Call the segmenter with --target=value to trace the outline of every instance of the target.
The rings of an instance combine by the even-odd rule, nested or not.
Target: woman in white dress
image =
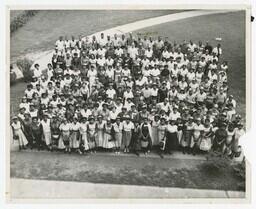
[[[196,123],[194,125],[194,129],[191,142],[192,154],[195,155],[200,145],[202,137],[202,132],[204,131],[204,127],[202,123],[201,122],[201,118],[197,118],[196,121]]]
[[[45,143],[45,144],[47,147],[47,149],[52,151],[52,145],[51,130],[51,126],[50,119],[49,119],[47,114],[44,114],[43,119],[41,122],[43,133],[43,139]]]
[[[239,140],[245,133],[244,128],[243,130],[243,125],[241,122],[237,124],[237,127],[234,134],[234,138],[233,143],[232,150],[234,154],[238,152],[239,146]]]
[[[13,121],[11,125],[13,131],[13,135],[14,139],[18,139],[19,143],[19,147],[20,151],[21,149],[25,149],[27,147],[25,147],[28,143],[28,142],[24,134],[22,129],[22,125],[20,121],[19,122],[18,117],[14,116],[12,119]]]
[[[207,119],[205,121],[204,127],[204,131],[202,135],[202,138],[199,149],[206,152],[210,151],[212,144],[212,138],[213,134],[212,129],[212,124],[211,126],[210,121],[211,120]]]
[[[159,145],[159,141],[160,143],[158,136],[158,127],[160,123],[160,117],[159,115],[155,115],[153,120],[151,124],[152,130],[152,139],[151,137],[152,142],[152,146],[154,146]]]
[[[117,116],[116,121],[113,125],[114,139],[114,141],[116,149],[116,154],[120,154],[120,151],[122,142],[122,138],[123,124],[122,124],[119,116],[118,118]]]
[[[73,118],[73,122],[70,126],[70,145],[71,149],[72,149],[76,152],[80,152],[78,151],[79,147],[79,143],[80,135],[79,136],[80,132],[79,131],[80,127],[80,123],[79,123],[77,118],[75,117]]]
[[[123,131],[122,140],[122,144],[124,148],[124,152],[129,152],[129,146],[131,141],[132,133],[132,132],[134,128],[134,124],[131,122],[130,117],[131,116],[127,115],[125,116],[124,117],[125,121],[123,123]]]
[[[62,123],[59,128],[61,132],[60,138],[59,140],[59,144],[58,148],[61,149],[62,149],[62,145],[64,144],[65,149],[65,153],[67,152],[71,153],[70,144],[70,137],[69,139],[70,133],[70,122],[69,124],[66,118],[64,118]]]
[[[89,146],[87,136],[87,121],[85,117],[81,119],[80,128],[79,126],[80,136],[80,148],[79,153],[81,154],[88,151],[89,150]]]
[[[101,149],[103,146],[104,133],[104,129],[105,121],[103,120],[103,116],[101,115],[98,116],[97,127],[97,136],[95,140],[96,140],[96,143],[97,149]]]
[[[112,136],[113,136],[112,132],[113,124],[112,126],[111,121],[109,117],[104,125],[104,133],[103,144],[103,148],[110,150],[114,148],[115,146],[115,144]]]
[[[97,125],[95,121],[95,118],[92,116],[90,116],[89,119],[89,123],[87,125],[87,137],[89,145],[89,147],[90,151],[95,153],[97,151],[95,150],[96,146],[97,130]]]
[[[235,130],[236,130],[232,124],[230,124],[227,129],[227,137],[225,142],[223,148],[224,153],[229,156],[230,155],[232,154],[232,145],[234,138]]]

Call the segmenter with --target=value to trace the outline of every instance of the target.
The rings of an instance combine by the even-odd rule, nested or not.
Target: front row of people
[[[123,118],[117,117],[115,121],[108,119],[104,120],[100,114],[97,118],[89,115],[88,119],[84,117],[79,120],[75,116],[71,122],[65,118],[61,119],[55,116],[50,119],[46,113],[41,121],[36,117],[31,118],[29,113],[26,113],[24,121],[17,117],[13,117],[11,127],[12,127],[13,139],[19,141],[19,149],[34,148],[41,150],[46,149],[50,151],[57,150],[62,150],[69,153],[76,152],[81,154],[89,152],[104,151],[112,151],[120,155],[120,151],[127,152],[132,152],[139,156],[140,151],[146,155],[152,150],[156,150],[161,157],[165,154],[172,154],[173,151],[180,150],[183,154],[190,153],[194,155],[200,152],[207,152],[211,150],[218,150],[232,158],[239,150],[238,140],[244,133],[243,124],[240,122],[236,124],[222,122],[218,124],[214,122],[211,123],[208,118],[204,119],[190,117],[185,120],[180,119],[167,121],[167,119],[156,114],[152,122],[146,117],[141,120],[143,121],[133,120],[127,114]]]

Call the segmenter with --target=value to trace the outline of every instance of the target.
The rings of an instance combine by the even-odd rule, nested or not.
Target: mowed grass
[[[134,10],[67,10],[42,10],[25,25],[12,35],[10,45],[10,49],[11,61],[13,61],[20,56],[30,52],[52,49],[56,40],[58,39],[60,35],[71,37],[73,34],[76,38],[80,35],[84,36],[113,27],[144,19],[180,12],[184,10]],[[21,11],[13,11],[11,14],[11,19]]]
[[[160,35],[164,37],[169,37],[169,41],[180,43],[184,40],[192,40],[197,43],[200,39],[204,43],[207,41],[215,47],[217,44],[216,37],[221,37],[222,39],[221,43],[223,51],[222,60],[227,60],[229,64],[228,81],[230,92],[234,97],[238,103],[237,112],[245,118],[245,83],[246,79],[245,60],[245,11],[222,14],[218,14],[202,16],[185,19],[159,25],[143,29],[135,32],[135,33],[148,34],[152,34],[153,37]]]
[[[11,157],[10,173],[12,178],[42,179],[40,180],[55,180],[72,181],[98,183],[137,185],[151,186],[168,187],[194,188],[199,189],[234,190],[241,190],[238,184],[239,180],[235,175],[231,167],[227,167],[220,170],[209,170],[205,165],[206,161],[191,159],[163,159],[159,158],[139,157],[132,155],[128,157],[124,156],[94,155],[82,156],[75,154],[52,153],[32,151],[33,152],[12,152]]]

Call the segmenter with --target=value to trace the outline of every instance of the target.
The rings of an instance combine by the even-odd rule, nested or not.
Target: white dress
[[[105,123],[104,131],[103,146],[103,148],[110,149],[116,146],[115,145],[115,144],[113,140],[112,139],[111,131],[112,129],[112,123],[110,126],[106,124]]]
[[[75,148],[75,149],[79,148],[79,135],[80,123],[73,123],[72,125],[71,123],[71,127],[70,129],[71,133],[70,138],[70,144],[71,148]]]
[[[98,121],[97,126],[97,136],[95,140],[96,140],[96,146],[99,147],[103,147],[104,133],[104,126],[105,122],[103,120],[100,124]]]
[[[41,122],[41,123],[43,130],[43,139],[45,142],[47,146],[51,144],[52,143],[51,136],[51,130],[50,123],[50,119],[47,119],[46,123],[43,119]]]
[[[84,148],[85,150],[89,150],[89,146],[87,136],[87,123],[81,123],[79,128],[80,134],[80,139],[83,144],[84,144]]]
[[[28,144],[28,142],[25,135],[24,134],[22,130],[22,127],[20,122],[18,120],[17,123],[15,123],[13,122],[11,126],[12,126],[13,130],[13,135],[18,137],[19,144],[20,146],[24,146]]]

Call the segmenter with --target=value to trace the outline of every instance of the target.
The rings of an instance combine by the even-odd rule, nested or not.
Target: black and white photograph
[[[247,61],[247,9],[149,9],[123,8],[115,9],[85,9],[50,9],[28,8],[16,9],[11,7],[7,9],[9,35],[9,97],[8,134],[9,177],[8,198],[13,199],[96,199],[165,199],[186,201],[196,199],[205,199],[244,200],[248,195],[247,162],[242,143],[247,127],[248,120],[247,75],[249,68]]]

